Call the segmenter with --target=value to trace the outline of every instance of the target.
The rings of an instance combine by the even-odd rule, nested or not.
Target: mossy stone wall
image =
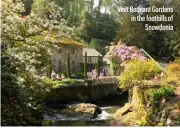
[[[63,86],[59,88],[53,89],[49,94],[46,99],[46,100],[51,101],[63,101],[61,102],[70,101],[83,101],[81,102],[90,101],[97,101],[102,99],[110,95],[114,95],[117,93],[118,85],[118,79],[116,78],[102,78],[104,79],[99,79],[89,80],[87,81],[88,85],[76,86]]]

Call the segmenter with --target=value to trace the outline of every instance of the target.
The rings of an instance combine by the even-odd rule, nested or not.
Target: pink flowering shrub
[[[147,58],[145,57],[144,56],[140,51],[139,49],[134,46],[129,46],[129,47],[123,44],[118,43],[120,44],[114,46],[110,46],[112,47],[108,53],[107,55],[109,59],[113,58],[113,56],[118,56],[121,61],[123,62],[127,60],[139,59],[144,60]]]
[[[140,51],[137,47],[133,46],[127,46],[121,43],[116,44],[118,45],[114,45],[110,46],[109,51],[105,57],[106,57],[111,60],[112,64],[112,66],[113,70],[117,70],[121,68],[122,67],[124,67],[126,62],[130,60],[138,59],[142,60],[146,60],[146,58]]]

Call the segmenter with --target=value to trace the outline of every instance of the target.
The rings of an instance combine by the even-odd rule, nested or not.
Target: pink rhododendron
[[[122,66],[126,65],[123,63],[129,60],[138,59],[145,60],[146,58],[140,51],[137,47],[133,46],[127,46],[123,44],[119,43],[117,45],[109,46],[111,47],[109,52],[107,53],[106,57],[111,60],[112,60],[113,57],[119,57],[119,58],[121,62],[121,66]]]

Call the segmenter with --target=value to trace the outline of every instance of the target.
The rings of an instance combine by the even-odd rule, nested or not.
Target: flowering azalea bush
[[[144,60],[147,58],[134,46],[127,46],[123,44],[119,43],[117,45],[111,46],[110,50],[107,54],[107,57],[111,59],[112,58],[114,57],[112,56],[118,56],[121,61],[123,62],[127,60],[131,60],[139,58],[139,59]]]
[[[137,59],[137,58],[142,60],[146,60],[146,57],[141,53],[139,49],[134,46],[127,46],[123,44],[120,42],[116,45],[114,45],[110,46],[109,51],[105,57],[106,57],[111,60],[112,64],[112,66],[113,70],[117,70],[121,67],[124,67],[126,63],[126,61]]]

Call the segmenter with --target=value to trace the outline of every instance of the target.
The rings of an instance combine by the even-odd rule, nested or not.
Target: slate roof
[[[84,47],[83,50],[83,56],[85,56],[85,52],[87,52],[87,56],[90,56],[95,57],[99,55],[99,56],[103,56],[96,50],[97,49],[91,48]]]
[[[56,34],[52,33],[51,34],[46,31],[46,32],[43,33],[44,36],[48,35],[47,38],[47,40],[53,43],[57,43],[69,45],[74,45],[83,47],[86,46],[81,43],[70,38],[66,37],[58,37]]]

